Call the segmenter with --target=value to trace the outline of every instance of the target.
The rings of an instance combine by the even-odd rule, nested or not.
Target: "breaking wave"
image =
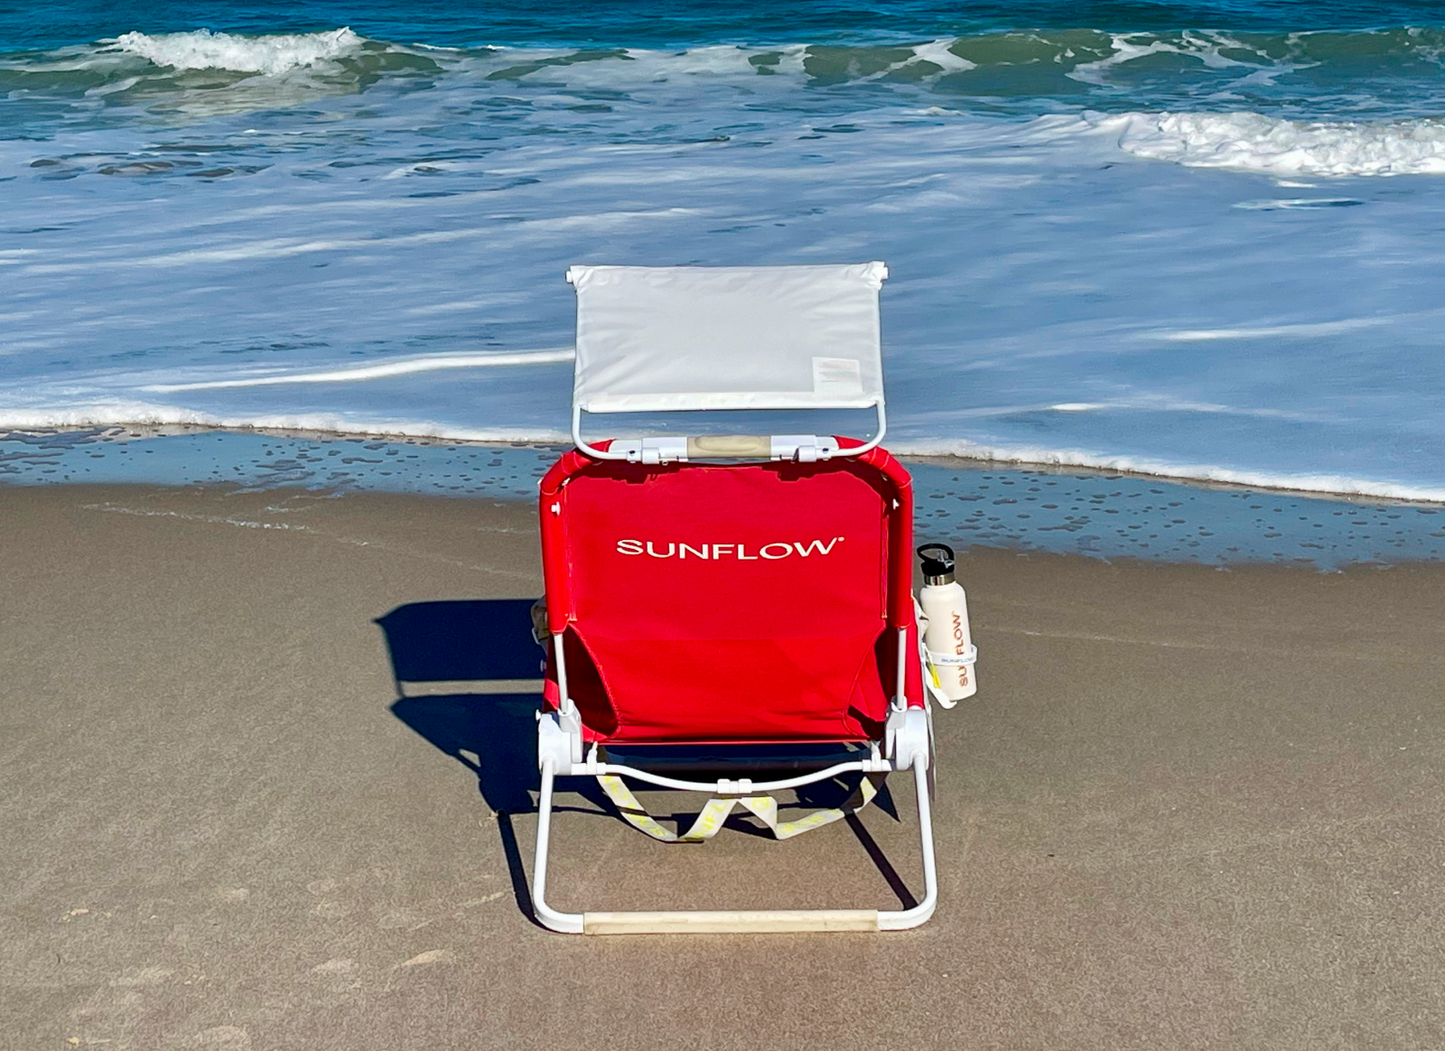
[[[192,89],[184,74],[207,70],[273,79],[291,74],[352,79],[352,90],[363,90],[377,74],[454,73],[502,85],[562,85],[630,91],[702,77],[759,85],[762,78],[806,88],[866,87],[873,98],[880,89],[911,97],[940,98],[989,112],[1088,108],[1116,112],[1126,108],[1279,110],[1282,115],[1315,119],[1335,114],[1425,116],[1445,108],[1445,28],[1415,27],[1269,34],[1214,30],[1127,33],[1090,29],[985,32],[937,39],[835,43],[801,42],[714,44],[683,48],[404,45],[366,38],[344,27],[320,32],[252,35],[204,30],[161,34],[129,32],[114,39],[52,51],[0,54],[0,93],[121,95],[122,102],[137,79],[173,90]],[[215,92],[234,87],[224,79],[204,86]]]
[[[206,30],[154,35],[131,31],[117,38],[114,44],[123,51],[143,58],[158,66],[165,66],[180,70],[216,69],[273,75],[304,67],[312,67],[358,52],[366,41],[348,27],[335,30],[303,34],[281,34],[250,37]]]
[[[441,68],[422,52],[367,39],[345,27],[316,33],[246,35],[205,30],[164,34],[126,33],[114,39],[50,51],[0,54],[0,98],[66,100],[81,114],[91,114],[95,106],[142,106],[156,112],[198,117],[256,110],[284,108],[320,99],[359,92],[386,75],[436,74]]]

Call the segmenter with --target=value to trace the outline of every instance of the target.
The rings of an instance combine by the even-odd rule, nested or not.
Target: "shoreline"
[[[1445,561],[1445,507],[1399,501],[1321,498],[1317,495],[1219,485],[1187,484],[1124,474],[1024,468],[945,459],[903,457],[915,481],[917,532],[923,538],[965,548],[972,546],[1211,565],[1302,563],[1327,571],[1353,564]],[[532,502],[538,480],[562,450],[561,446],[456,442],[433,439],[391,440],[184,428],[0,434],[0,490],[40,484],[138,484],[160,486],[227,486],[244,491],[304,491],[331,495],[371,491]]]
[[[924,464],[958,470],[1013,470],[1062,475],[1084,475],[1106,479],[1125,478],[1143,482],[1161,482],[1211,490],[1251,492],[1343,502],[1419,507],[1445,507],[1445,491],[1436,496],[1394,496],[1382,491],[1389,488],[1436,492],[1399,483],[1346,479],[1340,480],[1380,490],[1315,488],[1248,480],[1249,472],[1223,468],[1197,468],[1239,478],[1217,477],[1202,473],[1154,471],[1138,467],[1114,467],[1060,459],[1001,459],[952,453],[900,452],[889,449],[904,464]],[[99,440],[122,440],[202,434],[235,434],[323,441],[378,441],[387,443],[509,449],[546,449],[560,451],[571,447],[570,436],[558,432],[547,437],[506,439],[457,437],[389,431],[348,431],[306,427],[237,426],[216,424],[119,422],[57,427],[0,427],[0,441],[8,436],[87,435]]]

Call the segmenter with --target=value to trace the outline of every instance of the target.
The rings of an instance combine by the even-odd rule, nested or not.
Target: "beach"
[[[1445,215],[1445,19],[1415,0],[1113,4],[786,0],[747,4],[378,3],[369,0],[97,6],[64,1],[0,12],[0,898],[0,1050],[649,1048],[718,1051],[845,1047],[1081,1050],[1445,1048],[1445,517],[1445,355],[1440,354]],[[538,481],[572,442],[767,435],[770,455],[805,460],[832,435],[881,442],[912,474],[915,541],[955,547],[979,653],[977,698],[935,715],[938,912],[919,930],[874,935],[563,937],[533,915],[540,656],[529,613],[541,590]],[[918,805],[908,779],[894,776],[864,812],[782,843],[739,814],[706,845],[662,845],[628,826],[593,781],[560,781],[546,901],[558,910],[910,909],[922,893]],[[753,299],[624,296],[615,340],[589,273],[722,289],[730,266],[866,272],[869,303],[768,308],[785,270]],[[703,805],[699,796],[639,792],[669,830]],[[782,818],[842,802],[836,782],[781,799]],[[652,362],[626,328],[665,335]]]
[[[960,560],[980,650],[978,699],[936,714],[940,909],[923,929],[899,934],[578,938],[545,933],[528,916],[536,785],[528,659],[499,656],[485,682],[474,649],[491,615],[502,632],[542,586],[531,504],[379,493],[71,485],[0,488],[0,722],[0,1029],[5,1047],[229,1048],[574,1047],[808,1048],[849,1044],[950,1048],[1439,1047],[1445,1010],[1442,674],[1442,567],[1408,562],[1325,573],[1309,567],[1176,565],[972,548]],[[892,906],[920,889],[914,812],[906,779],[892,780],[892,803],[784,844],[728,828],[706,846],[664,847],[626,827],[583,782],[563,785],[550,897],[560,908]]]

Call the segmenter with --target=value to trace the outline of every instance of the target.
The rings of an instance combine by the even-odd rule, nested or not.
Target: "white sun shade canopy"
[[[883,403],[878,294],[888,269],[881,261],[850,265],[753,267],[677,267],[573,266],[566,275],[579,297],[573,409],[594,413],[732,409],[868,408]]]

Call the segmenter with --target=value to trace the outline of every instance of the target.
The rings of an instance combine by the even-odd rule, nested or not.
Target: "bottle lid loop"
[[[955,569],[955,555],[953,549],[947,545],[939,543],[932,543],[919,546],[916,553],[922,561],[922,573],[929,583],[953,581]]]

